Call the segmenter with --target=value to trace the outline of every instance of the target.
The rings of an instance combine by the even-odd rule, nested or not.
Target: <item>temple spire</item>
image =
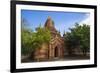
[[[53,22],[50,16],[49,15],[46,21],[45,26],[46,27],[54,27]]]
[[[50,20],[51,20],[51,17],[49,15],[47,19]]]
[[[54,22],[50,16],[48,16],[46,22],[45,23],[45,27],[49,29],[51,31],[57,32],[57,31],[54,25]]]
[[[63,38],[66,34],[64,29]]]

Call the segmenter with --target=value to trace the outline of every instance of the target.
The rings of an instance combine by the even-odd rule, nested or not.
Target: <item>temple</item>
[[[64,56],[64,40],[62,36],[60,35],[59,31],[57,31],[54,25],[54,21],[52,20],[50,16],[49,16],[46,21],[44,25],[44,27],[48,29],[50,31],[51,37],[51,42],[50,40],[49,44],[43,43],[45,44],[41,45],[41,48],[37,49],[36,48],[35,55],[35,59],[40,61],[41,60],[48,60],[52,59],[50,60],[57,59],[62,59]]]

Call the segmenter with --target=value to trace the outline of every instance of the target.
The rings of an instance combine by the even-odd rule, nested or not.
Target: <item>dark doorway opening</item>
[[[56,46],[55,49],[54,53],[55,57],[58,57],[58,48]]]

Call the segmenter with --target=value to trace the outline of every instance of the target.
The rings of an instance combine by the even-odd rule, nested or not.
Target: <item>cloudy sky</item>
[[[33,30],[35,30],[35,28],[39,26],[41,23],[41,26],[45,26],[44,25],[49,15],[51,17],[55,24],[55,28],[62,33],[61,34],[61,36],[64,32],[65,30],[65,32],[70,30],[68,29],[72,27],[76,24],[74,23],[80,23],[81,25],[85,23],[85,24],[89,24],[89,20],[90,16],[89,18],[89,13],[75,12],[60,12],[48,11],[44,11],[30,10],[21,10],[21,19],[25,19],[27,22],[28,24],[27,28],[28,27]]]

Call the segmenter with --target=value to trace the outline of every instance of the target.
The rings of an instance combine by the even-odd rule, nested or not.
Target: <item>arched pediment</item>
[[[51,40],[51,44],[57,43],[61,43],[59,44],[64,43],[63,39],[59,37],[56,37]]]

